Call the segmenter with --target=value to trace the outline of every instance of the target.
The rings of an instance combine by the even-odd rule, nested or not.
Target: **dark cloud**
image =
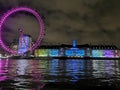
[[[34,9],[38,12],[39,12],[43,19],[45,24],[45,33],[46,33],[42,44],[51,43],[49,44],[71,43],[71,40],[76,39],[78,42],[78,44],[84,44],[88,43],[95,44],[115,44],[119,46],[120,42],[119,40],[120,36],[119,34],[120,32],[120,13],[119,8],[120,10],[119,0],[58,0],[13,0],[12,2],[9,0],[1,0],[0,3],[1,13],[5,7],[5,11],[11,8],[17,7],[20,6],[25,6],[30,7]],[[22,14],[23,15],[18,15],[15,17],[9,19],[6,25],[7,28],[11,31],[17,33],[16,31],[19,26],[23,26],[23,27],[26,31],[26,33],[31,34],[32,32],[34,39],[36,39],[38,35],[35,34],[38,33],[38,29],[39,29],[37,22],[34,17],[32,17],[28,15]],[[9,30],[8,33],[10,34]]]

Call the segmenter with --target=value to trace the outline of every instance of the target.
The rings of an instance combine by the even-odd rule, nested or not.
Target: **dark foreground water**
[[[74,60],[75,59],[61,60],[56,59],[50,60],[30,60],[22,59],[20,60],[0,60],[0,90],[73,90],[92,89],[103,88],[112,89],[116,89],[120,90],[120,61],[118,60]]]

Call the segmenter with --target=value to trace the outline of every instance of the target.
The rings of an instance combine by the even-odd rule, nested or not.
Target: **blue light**
[[[68,56],[74,56],[74,50],[70,49],[69,49],[65,51],[65,55]]]
[[[76,40],[73,40],[72,43],[72,45],[75,49],[76,47]]]
[[[18,53],[21,54],[23,53],[26,52],[29,47],[30,43],[30,37],[26,35],[25,35],[21,38],[19,38]]]
[[[81,57],[85,56],[85,51],[83,50],[76,50],[76,56],[83,56]]]
[[[59,54],[59,50],[57,49],[50,49],[49,52],[49,56],[54,57],[58,57]]]
[[[95,57],[103,57],[103,51],[101,50],[92,50],[92,56]]]
[[[78,77],[79,75],[84,77],[85,75],[85,70],[84,72],[85,68],[85,61],[83,60],[73,60],[75,59],[71,60],[69,60],[69,59],[65,61],[66,67],[66,72],[70,72],[67,74],[66,75],[66,76],[70,76],[73,78],[69,79],[69,80],[73,82],[79,81],[78,80],[82,77]]]
[[[85,51],[82,49],[74,48],[70,48],[72,49],[68,49],[65,51],[65,55],[69,57],[70,56],[74,56],[81,57],[82,55],[82,58],[85,54]]]

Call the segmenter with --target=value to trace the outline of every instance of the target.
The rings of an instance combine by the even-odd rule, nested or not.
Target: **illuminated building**
[[[70,57],[84,57],[85,55],[85,50],[84,49],[72,48],[68,48],[70,49],[66,49],[65,52],[65,56]]]
[[[62,58],[60,57],[65,58],[87,58],[85,57],[90,58],[118,58],[120,57],[119,50],[116,46],[112,45],[88,45],[89,44],[81,45],[77,45],[75,40],[73,40],[72,45],[66,45],[66,44],[50,46],[41,46],[37,49],[36,49],[34,53],[35,55],[35,57],[55,57]]]
[[[75,47],[76,49],[76,40],[73,40],[72,44],[74,49]]]
[[[92,57],[103,57],[103,50],[92,50]]]
[[[92,46],[92,57],[99,57],[108,58],[112,58],[119,57],[118,50],[119,49],[115,46],[112,46],[108,45],[106,46]]]
[[[29,35],[23,34],[25,35],[21,35],[23,36],[19,38],[18,50],[18,54],[22,54],[26,52],[31,45],[32,41],[31,36]]]
[[[66,46],[65,52],[65,56],[68,57],[84,57],[85,56],[85,52],[84,48],[79,48],[75,47],[78,46],[76,44],[76,40],[73,40],[72,45],[72,47],[71,48],[67,48]]]
[[[59,50],[57,49],[50,49],[49,52],[49,56],[52,57],[58,57],[59,55]]]
[[[38,57],[48,57],[48,51],[49,53],[48,49],[39,49],[35,50],[35,56]]]

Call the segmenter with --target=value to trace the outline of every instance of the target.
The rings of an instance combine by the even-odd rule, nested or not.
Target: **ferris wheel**
[[[15,54],[23,54],[28,51],[32,51],[37,47],[39,46],[44,36],[44,24],[42,19],[40,15],[34,10],[30,8],[26,7],[18,7],[13,9],[12,9],[7,12],[1,17],[0,24],[0,44],[3,49],[10,53]],[[31,45],[27,44],[27,38],[22,38],[27,36],[24,35],[24,30],[20,28],[21,29],[18,29],[20,34],[19,39],[19,48],[22,48],[24,45],[24,48],[27,48],[23,51],[19,50],[19,52],[17,48],[17,50],[15,50],[9,47],[4,43],[2,34],[4,29],[3,30],[3,25],[8,17],[12,15],[12,14],[16,14],[18,12],[22,12],[20,11],[25,12],[32,14],[37,20],[39,24],[39,35],[35,42],[32,44]]]

